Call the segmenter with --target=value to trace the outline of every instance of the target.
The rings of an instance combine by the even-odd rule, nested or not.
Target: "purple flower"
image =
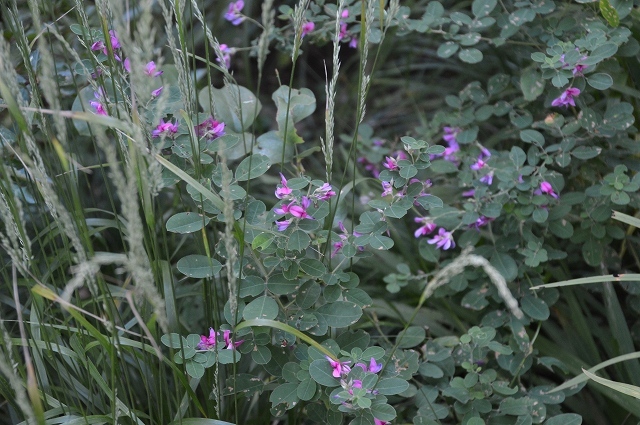
[[[471,225],[470,226],[470,227],[474,227],[477,229],[486,225],[495,219],[493,218],[489,218],[484,216],[480,216],[476,221],[476,222]]]
[[[540,183],[540,185],[539,189],[534,192],[538,192],[546,194],[547,194],[557,199],[559,197],[557,193],[554,191],[552,186],[549,182],[545,181],[544,181]]]
[[[106,94],[103,88],[101,86],[96,93],[95,91],[94,93],[94,97],[98,100],[96,101],[90,101],[90,106],[92,106],[96,111],[95,113],[98,115],[108,115],[102,103],[102,99],[106,99]]]
[[[223,333],[223,337],[225,344],[225,348],[228,349],[234,349],[241,345],[244,341],[245,340],[241,340],[233,342],[230,336],[231,334],[231,330],[224,330]]]
[[[328,183],[324,183],[321,187],[315,190],[313,196],[319,200],[327,200],[334,196],[336,196],[336,192],[332,189],[332,186]]]
[[[347,364],[351,362],[342,362],[334,360],[328,356],[325,356],[328,361],[333,369],[332,377],[339,378],[344,374],[346,374],[345,375],[349,373],[351,369]]]
[[[389,422],[383,421],[374,417],[374,425],[385,425],[389,424]]]
[[[155,90],[154,89],[151,93],[151,96],[155,98],[156,97],[160,96],[160,95],[163,90],[163,86],[162,86]]]
[[[339,40],[343,40],[341,39],[348,37],[347,24],[343,22],[340,26],[340,31],[338,35]]]
[[[356,37],[352,37],[348,45],[351,48],[357,48],[358,44],[358,39]]]
[[[244,6],[244,0],[238,0],[229,4],[228,11],[225,13],[224,18],[231,23],[236,26],[243,22],[245,18],[241,13]]]
[[[382,370],[383,364],[381,363],[377,363],[375,359],[372,356],[369,363],[369,366],[368,371],[372,373],[377,373]]]
[[[103,40],[98,40],[91,45],[91,50],[96,51],[103,51],[106,55],[106,46]]]
[[[341,14],[341,18],[343,19],[347,19],[349,16],[349,11],[348,9],[344,9]]]
[[[390,157],[385,157],[385,161],[383,162],[383,166],[388,169],[393,171],[394,170],[398,170],[399,168],[397,164],[397,159]]]
[[[313,22],[306,22],[302,25],[301,32],[301,38],[310,33],[313,31],[315,27],[315,23]]]
[[[450,144],[450,146],[453,144],[458,145],[456,140],[457,134],[461,133],[461,129],[457,127],[451,127],[445,126],[443,129],[444,133],[443,138],[443,140]]]
[[[113,49],[117,49],[121,47],[121,45],[118,38],[117,37],[117,33],[114,31],[116,30],[111,30],[109,31],[111,44]]]
[[[492,184],[494,173],[494,171],[492,170],[484,176],[480,178],[480,182],[485,183],[490,186]]]
[[[276,221],[275,223],[277,227],[278,231],[282,231],[286,230],[291,223],[291,220],[283,220],[281,221]]]
[[[123,62],[123,66],[127,72],[131,73],[131,67],[130,60],[129,58],[125,58]]]
[[[484,167],[486,166],[486,162],[483,159],[479,158],[478,158],[476,162],[470,166],[471,169],[475,171],[479,170]]]
[[[292,189],[288,188],[287,184],[287,180],[282,173],[280,173],[281,179],[281,186],[283,187],[277,187],[275,194],[276,198],[281,199],[287,198],[292,192]]]
[[[225,44],[221,44],[220,49],[222,53],[222,58],[218,57],[217,56],[216,60],[219,64],[224,62],[224,66],[228,69],[230,66],[231,56],[234,52],[235,54],[235,49],[230,48],[229,46]]]
[[[307,211],[311,203],[310,197],[304,196],[302,198],[301,205],[294,205],[289,207],[289,213],[295,217],[302,218],[313,219],[313,217],[308,214]]]
[[[211,116],[201,123],[201,124],[194,126],[194,128],[198,137],[204,137],[210,140],[220,137],[225,134],[225,123],[216,120]]]
[[[569,105],[576,106],[574,98],[578,96],[581,91],[577,88],[571,87],[566,90],[557,98],[552,101],[551,106],[563,106],[567,107]]]
[[[163,74],[163,71],[157,69],[157,67],[154,61],[151,61],[145,65],[145,74],[152,77],[156,77]]]
[[[152,132],[152,137],[157,138],[163,136],[172,136],[176,134],[178,130],[178,123],[165,122],[161,119],[158,125]]]
[[[470,189],[468,190],[464,190],[466,191],[462,192],[462,196],[466,197],[464,198],[469,198],[475,195],[476,194],[476,190],[474,189]]]
[[[393,190],[391,182],[381,181],[382,185],[383,191],[381,195],[383,197],[385,197],[393,194]]]
[[[452,233],[447,231],[443,228],[438,229],[438,234],[431,239],[427,241],[429,245],[430,244],[435,244],[437,248],[440,248],[444,250],[447,250],[456,246],[453,237]]]
[[[433,232],[437,226],[432,222],[430,218],[426,217],[415,217],[414,220],[416,223],[420,223],[423,225],[414,232],[414,237],[419,238],[421,236],[427,235]]]
[[[206,335],[201,335],[200,338],[200,342],[197,347],[199,349],[207,350],[212,348],[215,347],[216,343],[216,339],[218,334],[213,328],[210,328],[209,334],[208,338]]]

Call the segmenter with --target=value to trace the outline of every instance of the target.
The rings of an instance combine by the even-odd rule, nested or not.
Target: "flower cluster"
[[[152,138],[165,137],[174,137],[178,130],[178,123],[166,122],[161,118],[160,122],[152,132]]]
[[[344,246],[348,241],[350,234],[346,229],[343,223],[340,221],[338,224],[342,234],[339,235],[340,239],[339,241],[333,243],[333,250],[331,254],[332,258],[341,251]],[[353,237],[357,238],[363,235],[355,231],[353,233]],[[358,246],[358,250],[362,251],[364,250],[364,246]]]
[[[578,96],[581,92],[579,88],[570,87],[563,92],[560,96],[552,101],[551,106],[561,106],[568,107],[569,105],[576,106],[574,98]]]
[[[197,348],[201,350],[210,350],[216,347],[218,343],[218,339],[221,335],[220,332],[216,332],[213,328],[210,328],[209,335],[201,335],[200,339],[200,343],[198,344]],[[224,342],[224,349],[234,349],[240,346],[245,340],[236,341],[232,341],[231,334],[231,330],[224,330],[222,333],[222,339]]]
[[[353,48],[357,48],[358,44],[358,38],[353,34],[349,32],[347,24],[345,20],[349,18],[349,11],[350,10],[346,9],[341,12],[340,29],[338,36],[339,40],[343,42],[348,42],[349,47]]]
[[[457,164],[457,160],[456,153],[461,150],[459,144],[457,140],[457,136],[462,130],[457,127],[452,127],[446,126],[442,129],[444,133],[442,138],[448,145],[445,150],[442,154],[436,154],[430,155],[430,160],[441,158],[447,161]]]
[[[484,168],[488,168],[487,165],[487,160],[492,156],[489,150],[481,146],[481,152],[477,158],[475,163],[470,166],[471,170],[478,171]],[[494,174],[493,170],[491,170],[480,178],[480,182],[490,185],[492,184]]]
[[[222,136],[225,134],[225,123],[214,119],[213,116],[209,116],[209,117],[199,124],[194,127],[197,137],[204,138],[210,141]]]
[[[283,203],[272,211],[278,215],[289,215],[290,217],[280,221],[275,221],[278,231],[285,231],[295,219],[315,219],[308,212],[308,210],[314,202],[330,200],[329,199],[337,195],[329,183],[324,183],[310,194],[299,196],[295,195],[293,190],[288,187],[288,181],[282,173],[280,173],[281,181],[280,185],[276,188],[275,193],[276,198],[290,202]]]
[[[245,20],[245,16],[241,13],[244,6],[244,0],[238,0],[230,3],[227,11],[224,16],[225,19],[230,22],[235,26],[239,25]]]

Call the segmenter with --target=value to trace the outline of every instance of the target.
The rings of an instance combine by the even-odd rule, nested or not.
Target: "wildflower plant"
[[[50,10],[32,2],[7,8],[5,38],[0,39],[0,96],[5,118],[0,129],[0,182],[2,317],[4,344],[0,364],[3,419],[13,421],[169,423],[208,421],[239,423],[420,424],[559,424],[606,423],[599,415],[609,407],[640,417],[638,405],[602,387],[560,382],[580,373],[583,366],[633,359],[636,339],[624,315],[636,320],[639,291],[630,284],[616,291],[609,282],[591,292],[552,287],[549,282],[568,279],[633,280],[626,271],[638,266],[634,237],[624,226],[637,226],[639,177],[637,159],[637,87],[629,69],[637,66],[640,47],[633,33],[638,16],[631,1],[580,2],[474,0],[463,5],[453,2],[300,1],[292,6],[262,2],[260,18],[252,16],[256,4],[239,0],[226,3],[142,2],[130,11],[123,2],[98,1],[95,8],[74,8],[76,23],[66,13],[41,19]],[[327,42],[334,48],[324,88],[298,76]],[[434,76],[425,77],[410,63],[411,55],[435,51]],[[613,372],[616,379],[640,386],[638,365],[630,361]],[[290,60],[290,81],[269,83],[267,67]],[[392,126],[383,121],[407,104],[414,108]],[[17,13],[28,6],[34,25],[26,33]],[[403,101],[388,96],[388,87],[401,79]],[[358,58],[358,67],[341,67],[341,59]],[[613,412],[608,422],[622,422]]]

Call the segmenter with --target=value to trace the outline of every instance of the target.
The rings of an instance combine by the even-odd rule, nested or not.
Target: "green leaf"
[[[282,273],[276,273],[268,278],[267,285],[268,290],[274,294],[279,295],[288,295],[293,293],[297,290],[300,285],[299,281],[295,279],[291,280],[287,279]]]
[[[214,108],[213,115],[216,119],[225,123],[226,128],[236,133],[241,133],[252,124],[261,109],[261,103],[249,89],[235,84],[225,84],[222,88],[218,89],[212,86],[204,87],[199,93],[198,100],[200,104],[205,111],[211,111],[211,104]]]
[[[320,295],[322,290],[319,284],[315,281],[311,280],[303,284],[298,291],[295,301],[298,306],[303,309],[307,309],[312,307],[317,301]]]
[[[520,86],[525,100],[532,101],[536,99],[544,92],[546,81],[539,72],[537,66],[532,66],[526,69],[521,73]]]
[[[545,301],[540,298],[535,297],[531,295],[525,295],[521,301],[521,307],[522,311],[534,320],[543,321],[548,319],[550,314],[549,308],[545,302]]]
[[[518,274],[518,268],[517,264],[513,258],[509,255],[505,253],[500,252],[496,252],[491,256],[490,262],[500,273],[508,283],[516,279]]]
[[[527,143],[533,143],[538,145],[543,146],[545,142],[544,136],[537,130],[528,129],[520,131],[520,139]]]
[[[568,413],[566,414],[561,414],[547,419],[544,423],[544,425],[582,425],[582,418],[580,415],[573,413]]]
[[[477,17],[481,17],[489,15],[493,11],[497,4],[497,0],[474,0],[472,4],[472,13]]]
[[[426,334],[425,329],[419,326],[411,326],[405,330],[401,331],[398,335],[396,341],[399,341],[398,348],[410,348],[422,344],[425,338]]]
[[[333,369],[327,359],[315,359],[309,366],[309,373],[312,379],[319,384],[323,386],[330,387],[335,387],[340,385],[340,380],[332,376]]]
[[[603,249],[602,242],[594,238],[591,238],[582,245],[582,253],[584,258],[588,265],[595,267],[599,265],[602,260],[603,256]]]
[[[277,302],[272,298],[266,295],[255,299],[246,306],[243,312],[243,316],[245,320],[258,319],[264,319],[271,320],[275,319],[278,315],[279,310]]]
[[[309,245],[311,241],[310,237],[307,233],[303,231],[298,229],[293,232],[290,236],[287,245],[288,250],[298,251],[302,251],[306,249]]]
[[[311,400],[314,396],[316,392],[317,386],[315,381],[311,378],[307,378],[302,380],[297,387],[297,395],[300,400],[307,401]]]
[[[397,414],[394,408],[388,404],[384,403],[378,403],[371,406],[371,412],[375,418],[379,420],[388,422],[394,420]]]
[[[620,23],[620,19],[619,15],[617,11],[611,4],[609,0],[600,0],[599,5],[600,11],[602,15],[611,27],[618,27]]]
[[[323,263],[318,260],[314,259],[307,258],[300,261],[299,265],[301,270],[311,276],[316,277],[321,277],[326,271],[326,267]]]
[[[204,376],[205,369],[203,365],[194,361],[187,361],[185,365],[185,367],[187,374],[193,378],[198,379],[203,377],[201,376]]]
[[[403,392],[409,388],[409,384],[406,380],[399,378],[386,378],[380,380],[375,388],[380,394],[385,395],[394,395],[399,394]]]
[[[464,62],[472,64],[478,63],[482,61],[483,55],[481,51],[475,48],[469,48],[467,49],[463,49],[458,53],[458,57]]]
[[[579,146],[571,151],[571,155],[577,158],[582,160],[586,160],[591,159],[597,156],[602,152],[602,148],[593,146]]]
[[[592,87],[598,90],[605,90],[609,88],[613,85],[613,78],[609,74],[603,73],[599,73],[590,75],[587,79],[588,84]]]
[[[218,261],[216,259],[210,258],[204,255],[189,255],[180,259],[177,264],[177,269],[182,273],[189,277],[196,278],[204,278],[211,277],[219,273],[222,268],[222,264]]]
[[[235,174],[236,181],[244,181],[258,177],[266,172],[269,168],[271,164],[270,163],[269,158],[263,155],[254,154],[245,158],[237,167]]]
[[[369,245],[373,248],[379,250],[387,250],[393,247],[394,241],[390,238],[385,236],[373,234],[370,237]]]
[[[503,414],[516,416],[523,415],[529,413],[529,407],[532,401],[528,397],[524,397],[517,399],[511,398],[513,397],[509,397],[502,400],[499,411]]]
[[[337,301],[332,303],[323,305],[317,310],[317,314],[321,315],[330,327],[339,328],[346,327],[355,323],[359,320],[362,314],[362,309],[354,303],[345,301]]]
[[[167,220],[166,227],[167,231],[181,234],[192,233],[200,230],[210,222],[210,218],[203,215],[191,212],[182,212],[174,215]]]
[[[296,123],[309,116],[315,111],[316,105],[315,95],[308,88],[296,89],[290,89],[287,85],[282,85],[273,93],[272,98],[277,107],[276,120],[278,124],[278,131],[277,133],[281,140],[286,140],[286,144],[294,144],[303,143],[304,141],[296,132],[295,123]]]
[[[458,50],[460,46],[456,43],[451,41],[449,41],[440,45],[437,51],[437,55],[442,58],[448,58],[455,54]]]
[[[275,388],[270,395],[269,399],[274,407],[280,404],[284,404],[287,410],[295,406],[299,400],[297,396],[297,389],[298,385],[295,383],[284,383]]]
[[[181,335],[176,333],[166,334],[161,336],[161,341],[165,346],[176,349],[179,349],[187,345],[186,339],[183,342]]]

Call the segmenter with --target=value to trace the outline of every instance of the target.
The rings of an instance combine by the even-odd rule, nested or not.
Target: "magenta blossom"
[[[385,425],[389,424],[389,422],[380,420],[381,419],[374,418],[374,425]]]
[[[212,140],[222,136],[225,134],[225,123],[216,120],[211,116],[194,127],[196,133],[198,137],[204,137],[210,140]]]
[[[230,68],[231,60],[231,56],[234,52],[235,54],[235,49],[230,48],[228,45],[224,44],[220,44],[220,49],[222,53],[222,58],[218,57],[217,56],[216,61],[219,63],[224,63],[226,69]]]
[[[427,217],[415,217],[414,220],[416,223],[420,223],[423,225],[414,232],[414,237],[419,238],[421,236],[427,235],[433,232],[437,226],[433,223],[431,219]]]
[[[236,26],[243,22],[245,18],[241,13],[244,6],[244,0],[238,0],[229,4],[228,11],[225,13],[224,18],[231,23]]]
[[[348,45],[351,48],[357,48],[358,44],[358,39],[356,37],[352,37]]]
[[[342,362],[334,360],[328,356],[325,356],[328,361],[333,369],[332,377],[339,378],[344,374],[345,375],[349,373],[351,369],[347,364],[351,362]]]
[[[107,111],[106,111],[102,102],[106,97],[106,93],[102,87],[100,87],[98,91],[93,93],[96,100],[97,101],[89,101],[90,105],[97,111],[95,113],[98,115],[108,115]]]
[[[443,228],[440,228],[437,235],[427,241],[429,245],[430,244],[435,244],[437,248],[440,248],[444,250],[447,250],[456,246],[453,237],[452,233],[447,231]]]
[[[535,191],[546,194],[547,194],[556,199],[560,196],[554,191],[552,186],[549,182],[545,181],[544,181],[540,183],[539,189]]]
[[[225,348],[228,349],[234,349],[240,346],[244,341],[245,340],[241,340],[233,342],[230,335],[231,335],[231,330],[224,330],[223,333],[223,337],[225,344]]]
[[[145,66],[145,74],[152,77],[156,77],[162,75],[164,71],[158,70],[158,69],[154,61],[149,61]]]
[[[154,89],[151,93],[151,96],[155,98],[156,97],[160,96],[160,95],[163,90],[163,86],[162,86],[155,90]]]
[[[348,240],[350,234],[345,227],[341,220],[337,223],[339,227],[343,233],[339,235],[340,239],[339,241],[333,243],[333,250],[331,256],[332,259],[344,246],[344,245]],[[354,231],[353,236],[357,238],[363,235]],[[364,250],[364,246],[358,246],[358,250],[362,251]]]
[[[291,223],[291,220],[284,220],[280,221],[276,221],[275,223],[277,227],[277,230],[282,232],[282,231],[286,230]]]
[[[551,106],[563,106],[567,107],[569,105],[576,106],[574,98],[578,96],[581,91],[577,88],[571,87],[566,90],[557,98],[552,101]]]
[[[163,136],[173,136],[177,133],[178,129],[178,123],[165,122],[161,119],[158,125],[152,132],[152,137],[157,138]]]
[[[206,335],[201,335],[200,338],[200,342],[197,347],[198,349],[202,349],[207,350],[212,348],[215,347],[217,340],[216,340],[218,333],[212,328],[210,328],[209,334],[208,338]]]
[[[451,127],[445,126],[443,129],[444,133],[443,138],[443,140],[450,144],[455,143],[455,145],[457,145],[457,141],[456,139],[457,135],[461,132],[461,129],[457,127]]]
[[[121,45],[117,36],[117,33],[114,31],[116,30],[111,30],[109,31],[111,44],[113,49],[117,49],[121,47]]]
[[[306,22],[302,25],[301,32],[301,38],[310,33],[315,29],[315,23],[313,22]]]
[[[131,67],[130,60],[129,58],[125,58],[122,64],[125,70],[130,73],[131,71]]]
[[[281,179],[281,186],[283,187],[277,187],[275,193],[276,198],[281,199],[288,198],[291,193],[292,193],[292,189],[288,188],[287,184],[287,180],[282,173],[280,173]]]
[[[91,45],[91,50],[96,51],[103,51],[106,55],[106,45],[103,40],[98,40]]]
[[[388,169],[394,171],[394,170],[398,170],[399,168],[397,164],[397,159],[390,157],[385,157],[385,161],[383,162],[383,166]]]
[[[376,373],[380,372],[383,368],[383,364],[381,363],[377,363],[375,359],[372,356],[368,365],[364,363],[360,362],[355,365],[356,366],[362,368],[365,372]]]
[[[487,185],[491,185],[493,180],[494,175],[494,171],[492,170],[484,176],[480,178],[480,182],[487,184]]]
[[[336,192],[333,190],[332,186],[328,183],[324,183],[322,186],[315,190],[313,195],[312,196],[319,200],[327,200],[334,196],[336,196]]]
[[[392,195],[393,193],[392,183],[391,182],[381,181],[382,185],[383,191],[381,195],[383,197],[385,197],[389,195]]]
[[[476,221],[476,222],[470,225],[470,227],[474,227],[477,229],[484,226],[488,224],[494,220],[494,218],[489,218],[484,216],[480,216]]]
[[[310,198],[306,196],[302,197],[301,205],[296,205],[290,206],[289,211],[291,215],[298,218],[302,218],[313,219],[313,217],[308,214],[307,210],[311,204]]]

